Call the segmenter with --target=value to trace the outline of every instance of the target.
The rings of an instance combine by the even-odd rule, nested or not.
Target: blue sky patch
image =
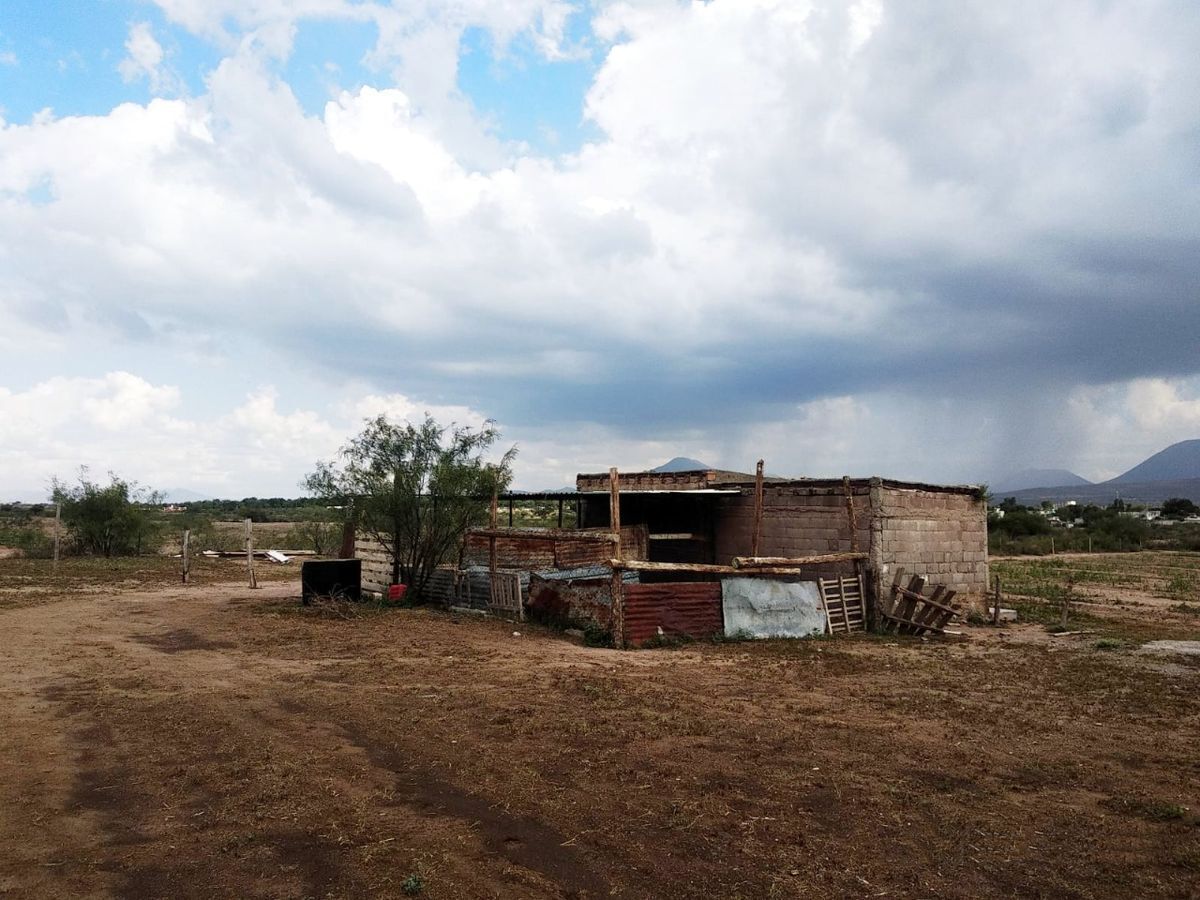
[[[204,75],[217,65],[221,55],[212,47],[181,29],[169,29],[156,5],[125,0],[5,0],[0,6],[0,53],[15,57],[0,65],[0,107],[7,122],[26,123],[39,111],[50,106],[57,117],[106,114],[123,102],[145,103],[152,98],[150,87],[144,78],[127,83],[117,69],[127,54],[125,44],[133,23],[148,22],[165,53],[164,63],[179,77],[188,93],[199,94],[204,90]]]
[[[299,23],[292,52],[282,74],[303,108],[309,115],[322,116],[326,104],[342,90],[354,90],[364,85],[380,88],[392,86],[390,73],[373,70],[364,63],[365,58],[375,45],[378,35],[375,23],[320,20]]]
[[[586,37],[575,30],[569,39],[586,53],[579,58],[548,60],[535,49],[526,35],[498,54],[488,31],[472,27],[464,32],[460,45],[458,85],[480,115],[488,120],[502,139],[527,143],[533,149],[548,155],[575,151],[593,135],[594,129],[582,120],[584,101],[599,64],[594,50],[585,43]],[[581,17],[576,15],[571,21],[576,24]]]

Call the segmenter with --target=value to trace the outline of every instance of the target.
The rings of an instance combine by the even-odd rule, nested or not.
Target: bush
[[[285,534],[284,541],[287,550],[311,550],[319,556],[333,556],[339,552],[343,533],[342,526],[333,522],[307,521],[297,523]]]
[[[50,558],[53,554],[53,539],[37,526],[24,526],[0,525],[0,546],[21,550],[25,556],[33,558]]]
[[[80,554],[106,556],[140,555],[144,549],[156,550],[163,526],[156,507],[160,499],[158,495],[109,473],[109,485],[102,485],[90,479],[85,466],[80,471],[77,485],[69,486],[56,478],[53,482],[53,499],[62,505],[62,520],[70,539],[69,548]]]

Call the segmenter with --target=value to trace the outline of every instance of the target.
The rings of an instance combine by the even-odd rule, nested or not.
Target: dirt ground
[[[1084,635],[1055,637],[1040,625],[970,629],[960,642],[857,637],[790,642],[695,644],[678,649],[625,652],[581,647],[546,629],[423,610],[383,610],[346,618],[299,609],[295,570],[276,569],[252,592],[233,563],[211,562],[188,587],[171,583],[171,568],[67,570],[55,580],[25,561],[0,560],[0,897],[746,897],[1199,897],[1200,881],[1200,659],[1139,654],[1135,643]],[[1161,608],[1162,636],[1200,638],[1200,620]],[[1146,616],[1145,607],[1108,605],[1105,616]]]

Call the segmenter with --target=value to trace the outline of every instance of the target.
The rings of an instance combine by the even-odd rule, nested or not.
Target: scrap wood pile
[[[926,633],[945,634],[945,626],[954,618],[962,614],[960,604],[951,603],[957,592],[940,585],[935,587],[929,595],[924,594],[925,578],[913,574],[906,587],[902,586],[905,570],[901,567],[896,573],[891,589],[891,607],[880,611],[882,630],[899,634],[921,635]]]

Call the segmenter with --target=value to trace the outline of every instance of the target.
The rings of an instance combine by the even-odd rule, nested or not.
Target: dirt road
[[[963,645],[873,639],[717,645],[625,653],[579,647],[550,632],[407,609],[347,620],[296,613],[290,583],[270,583],[256,591],[228,584],[111,591],[0,610],[0,897],[459,897],[1196,896],[1200,876],[1200,670],[1195,663],[1096,650],[1086,639],[1008,639],[983,631]]]

